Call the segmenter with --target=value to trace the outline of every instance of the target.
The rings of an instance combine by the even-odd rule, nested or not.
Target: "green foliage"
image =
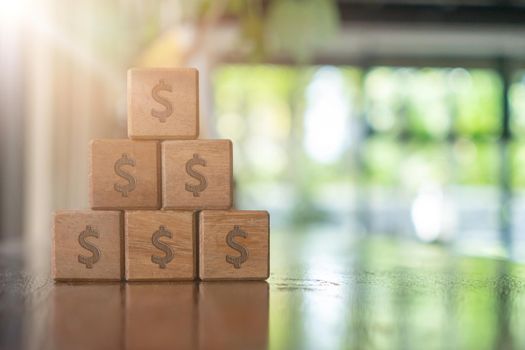
[[[372,69],[365,79],[365,90],[367,105],[367,117],[372,128],[377,132],[423,140],[444,140],[450,135],[459,135],[470,138],[483,140],[496,138],[500,131],[501,119],[501,83],[495,72],[488,70],[444,69],[430,68],[417,69],[411,68],[391,68],[382,67]]]
[[[456,183],[464,185],[497,185],[499,177],[500,163],[499,144],[492,142],[474,142],[468,139],[460,139],[452,146],[453,158],[453,163]]]
[[[241,42],[238,49],[244,56],[247,61],[260,62],[270,57],[274,57],[290,59],[296,62],[305,63],[310,62],[316,51],[337,32],[340,26],[338,7],[335,0],[272,0],[268,1],[258,0],[221,0],[225,3],[223,15],[236,18],[239,24],[241,35]],[[212,12],[212,8],[215,0],[201,0],[199,17],[204,17],[208,13]]]
[[[525,138],[525,71],[521,71],[516,74],[516,79],[509,92],[510,96],[511,114],[511,123],[514,136],[515,136],[521,139]]]
[[[525,188],[525,143],[521,140],[511,144],[511,166],[510,166],[512,177],[512,183],[513,187],[522,189]]]
[[[348,132],[348,140],[337,159],[328,162],[319,160],[309,154],[305,142],[305,115],[310,105],[308,99],[308,89],[320,68],[265,65],[226,65],[214,73],[215,106],[219,136],[233,139],[236,149],[236,177],[240,188],[250,188],[270,184],[279,184],[290,190],[290,207],[295,208],[289,219],[300,222],[312,220],[330,221],[322,200],[334,188],[376,187],[397,189],[414,194],[424,185],[430,183],[439,185],[494,186],[499,183],[501,157],[497,140],[501,121],[500,82],[492,70],[477,70],[424,68],[396,68],[378,67],[365,72],[353,67],[335,67],[344,79],[343,99],[350,106],[347,123],[352,127]],[[512,171],[517,171],[519,183],[525,185],[525,172],[517,169],[525,160],[515,158]]]
[[[479,139],[485,139],[497,137],[501,131],[502,105],[502,84],[496,72],[489,70],[462,70],[462,74],[455,75],[453,70],[450,76],[455,99],[455,103],[457,110],[457,122],[456,120],[457,133],[463,136]]]
[[[365,79],[366,93],[369,111],[367,115],[371,125],[376,131],[401,137],[423,140],[443,140],[451,133],[452,119],[448,97],[449,92],[446,83],[446,76],[443,70],[428,68],[423,69],[405,68],[390,68],[383,67],[372,69]]]
[[[268,16],[266,20],[266,38],[270,54],[290,57],[300,62],[306,62],[310,60],[315,50],[322,46],[325,41],[335,34],[340,25],[336,3],[332,0],[275,0],[270,2]]]

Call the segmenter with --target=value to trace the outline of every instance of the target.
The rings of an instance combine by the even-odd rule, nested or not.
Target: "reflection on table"
[[[0,349],[163,349],[184,348],[207,349],[398,349],[525,349],[525,265],[505,260],[479,258],[455,254],[449,247],[436,244],[429,245],[401,239],[382,236],[360,238],[336,231],[323,232],[279,233],[272,235],[271,275],[268,282],[111,283],[53,283],[46,271],[27,273],[21,265],[0,255]]]
[[[88,284],[84,283],[66,284],[58,283],[53,286],[50,295],[52,306],[51,339],[52,347],[58,349],[237,349],[266,349],[268,342],[269,302],[269,291],[267,282],[219,282],[197,283],[181,283]]]

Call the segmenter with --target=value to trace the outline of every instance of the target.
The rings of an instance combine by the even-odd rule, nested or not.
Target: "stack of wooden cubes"
[[[189,68],[132,69],[128,71],[128,139],[94,140],[90,143],[89,172],[90,210],[64,210],[54,213],[52,271],[55,280],[123,280],[132,281],[179,280],[266,279],[269,275],[269,216],[267,212],[233,210],[232,165],[232,144],[230,140],[210,140],[198,139],[199,121],[199,97],[198,70]]]

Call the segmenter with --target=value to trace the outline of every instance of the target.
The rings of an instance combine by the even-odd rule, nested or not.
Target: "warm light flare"
[[[27,13],[28,5],[27,0],[0,0],[0,20],[2,23],[0,26],[11,29],[19,25],[22,21]]]

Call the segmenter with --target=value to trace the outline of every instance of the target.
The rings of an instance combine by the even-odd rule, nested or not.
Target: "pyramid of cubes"
[[[85,280],[116,280],[139,281],[176,280],[243,280],[267,279],[269,275],[269,214],[265,211],[233,210],[232,141],[198,139],[199,125],[199,77],[196,68],[157,68],[153,69],[129,69],[128,74],[128,139],[102,139],[92,140],[89,147],[89,172],[90,210],[60,210],[54,213],[53,228],[52,273],[56,281]]]

